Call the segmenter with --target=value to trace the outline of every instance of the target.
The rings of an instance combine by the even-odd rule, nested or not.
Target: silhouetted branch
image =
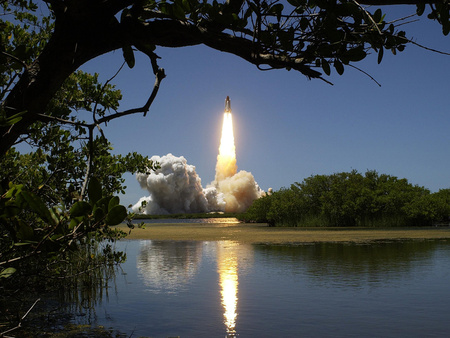
[[[5,334],[6,334],[20,328],[22,324],[23,321],[35,306],[40,299],[39,297],[28,310],[20,320],[17,326],[5,331],[0,333],[0,337],[6,337]]]

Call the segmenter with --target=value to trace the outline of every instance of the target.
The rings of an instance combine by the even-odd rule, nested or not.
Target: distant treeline
[[[296,227],[319,226],[369,226],[378,227],[401,226],[423,226],[441,223],[448,224],[450,212],[450,189],[444,189],[432,194],[427,188],[410,184],[407,180],[384,174],[379,174],[375,171],[368,171],[363,175],[356,170],[328,175],[317,175],[306,178],[302,183],[296,183],[255,201],[247,212],[238,216],[240,220],[247,222],[259,222],[268,223],[273,226],[292,226]]]

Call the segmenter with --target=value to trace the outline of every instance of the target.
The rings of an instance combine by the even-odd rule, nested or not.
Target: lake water
[[[301,245],[255,245],[230,242],[120,241],[116,249],[125,250],[128,258],[108,292],[108,297],[99,300],[94,312],[81,318],[95,324],[113,328],[133,337],[145,336],[158,337],[329,337],[440,337],[450,336],[450,242],[433,240],[421,241],[384,242],[368,244],[346,244],[328,243]]]

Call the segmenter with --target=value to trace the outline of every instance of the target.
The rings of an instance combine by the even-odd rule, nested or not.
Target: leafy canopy
[[[450,215],[450,189],[445,189],[433,194],[426,188],[410,184],[407,180],[384,174],[379,174],[375,171],[368,171],[362,174],[354,170],[330,175],[317,175],[306,178],[300,183],[292,184],[290,188],[284,188],[265,197],[255,200],[253,204],[241,218],[246,221],[265,222],[277,226],[412,226],[416,225],[421,226],[430,225],[434,222],[442,222],[447,223]]]

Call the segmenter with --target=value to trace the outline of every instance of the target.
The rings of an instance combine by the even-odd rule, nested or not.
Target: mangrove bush
[[[316,175],[306,178],[300,183],[293,183],[290,188],[283,188],[254,202],[247,212],[240,216],[240,219],[249,222],[265,222],[275,226],[334,226],[338,227],[349,226],[423,226],[435,223],[448,223],[450,212],[450,189],[444,189],[432,194],[428,189],[409,183],[407,179],[400,179],[394,176],[379,173],[369,170],[364,175],[354,170],[350,172],[343,172],[330,175]]]

